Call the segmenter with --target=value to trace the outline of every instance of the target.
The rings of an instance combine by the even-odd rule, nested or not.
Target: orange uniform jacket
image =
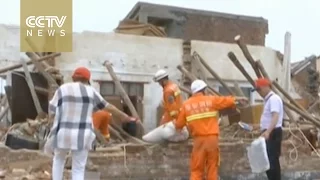
[[[206,96],[201,93],[197,93],[184,102],[180,111],[179,116],[175,124],[177,129],[182,129],[186,124],[190,133],[193,137],[197,136],[201,136],[218,135],[219,133],[218,115],[218,111],[227,108],[235,106],[235,98],[230,96]]]
[[[162,117],[161,124],[163,124],[173,120],[174,119],[176,119],[178,115],[183,102],[182,100],[183,100],[180,89],[179,88],[176,84],[170,81],[169,81],[163,89],[163,98],[164,114]]]
[[[108,112],[101,110],[96,112],[93,115],[93,124],[95,129],[98,129],[105,138],[109,138],[110,136],[108,126],[111,120],[112,116],[112,114]]]

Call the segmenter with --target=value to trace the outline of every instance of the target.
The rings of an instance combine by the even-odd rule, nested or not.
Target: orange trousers
[[[220,155],[218,141],[218,135],[212,135],[210,136],[194,137],[193,148],[191,156],[190,167],[191,174],[190,176],[190,180],[203,180],[204,175],[205,176],[207,180],[218,180],[218,170],[220,163]]]
[[[107,112],[99,111],[93,114],[93,122],[94,128],[99,130],[104,137],[108,139],[110,136],[108,127],[110,122],[111,116],[111,114]]]

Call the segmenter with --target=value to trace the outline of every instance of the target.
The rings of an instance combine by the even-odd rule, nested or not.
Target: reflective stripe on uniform
[[[212,111],[214,112],[209,112],[194,114],[186,117],[187,122],[188,122],[204,118],[216,117],[218,112],[216,111]]]
[[[103,136],[107,139],[111,138],[110,137],[110,134],[108,134]]]
[[[175,91],[174,94],[174,96],[177,96],[181,94],[181,91],[177,90],[179,91]]]
[[[174,90],[174,96],[177,96],[181,94],[181,92],[176,85],[173,85],[168,88],[171,89],[173,92]]]
[[[176,111],[170,111],[169,115],[172,116],[177,115],[179,113]]]

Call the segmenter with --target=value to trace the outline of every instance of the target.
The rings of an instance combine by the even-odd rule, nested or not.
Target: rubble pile
[[[33,180],[40,179],[51,179],[51,162],[52,158],[44,154],[39,151],[27,150],[26,149],[16,150],[11,149],[1,143],[0,146],[0,152],[1,156],[0,159],[1,161],[0,170],[2,178],[10,180],[16,179],[19,180],[23,179],[28,180],[35,179]]]
[[[0,152],[1,156],[0,158],[1,162],[0,169],[0,177],[7,180],[15,180],[13,179],[22,180],[50,180],[51,178],[52,161],[52,157],[47,155],[42,152],[38,150],[29,150],[25,149],[13,150],[1,143],[0,146]],[[68,156],[66,161],[65,170],[65,178],[70,177],[71,163],[71,158],[72,157]],[[93,172],[98,170],[99,166],[95,165],[89,158],[86,166],[86,170]]]

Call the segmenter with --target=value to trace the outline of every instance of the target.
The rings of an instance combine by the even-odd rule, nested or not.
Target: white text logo
[[[43,34],[50,36],[54,36],[58,35],[61,36],[65,36],[65,31],[66,30],[62,29],[56,31],[55,27],[62,28],[64,24],[67,17],[68,16],[60,16],[62,17],[54,16],[30,16],[26,18],[26,25],[30,28],[36,28],[38,29],[34,32],[38,35],[36,36],[43,36]],[[34,31],[32,30],[34,29],[28,29],[27,32],[27,36],[33,36]]]

